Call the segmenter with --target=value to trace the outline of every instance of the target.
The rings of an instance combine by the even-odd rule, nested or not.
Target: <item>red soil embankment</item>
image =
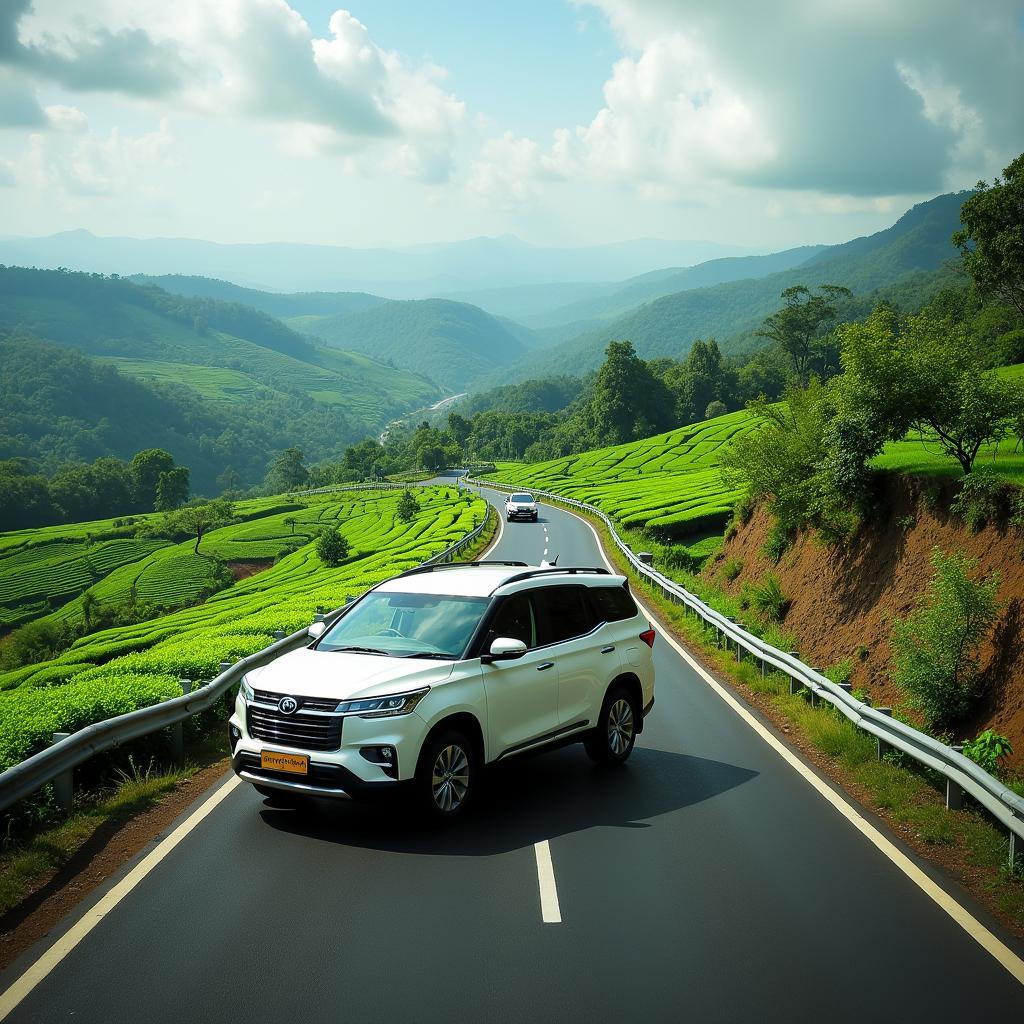
[[[970,738],[988,727],[1009,737],[1015,750],[1008,763],[1019,771],[1024,765],[1024,531],[1013,526],[988,526],[974,534],[948,509],[956,487],[950,482],[893,476],[886,479],[880,505],[885,511],[844,546],[827,546],[815,535],[802,532],[777,565],[761,551],[772,523],[762,508],[725,543],[722,559],[741,559],[743,568],[732,583],[717,578],[730,592],[738,594],[745,582],[758,582],[768,571],[776,574],[791,604],[782,627],[795,638],[802,660],[823,669],[847,659],[853,666],[853,688],[866,690],[874,703],[906,709],[906,698],[890,678],[892,620],[913,611],[932,576],[931,556],[936,546],[947,552],[958,550],[977,560],[979,573],[1000,572],[1000,611],[995,627],[981,650],[983,697],[971,718],[960,725],[956,739]],[[714,577],[723,565],[721,558],[704,571]]]
[[[262,560],[260,561],[241,561],[227,562],[226,564],[236,581],[248,578],[266,570],[273,565],[273,560]]]

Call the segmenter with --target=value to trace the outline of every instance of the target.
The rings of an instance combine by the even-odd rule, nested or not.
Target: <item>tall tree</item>
[[[219,499],[188,506],[173,512],[171,520],[174,525],[196,537],[194,552],[198,556],[200,543],[204,535],[212,530],[229,523],[233,515],[232,503]]]
[[[165,450],[157,448],[150,448],[138,452],[132,459],[130,465],[135,503],[137,508],[142,511],[154,511],[157,496],[157,486],[161,475],[171,470],[175,464],[173,456]]]
[[[295,445],[286,449],[276,456],[265,479],[265,485],[271,493],[277,493],[296,490],[301,488],[307,483],[309,472],[305,464],[303,451]]]
[[[182,466],[177,466],[168,471],[161,473],[157,483],[155,507],[157,511],[168,511],[178,508],[187,501],[190,489],[190,477],[189,468]]]
[[[657,433],[672,426],[672,398],[665,384],[654,376],[647,364],[637,356],[631,341],[612,341],[606,349],[605,360],[597,374],[587,413],[598,445],[622,443]]]
[[[964,266],[983,294],[997,297],[1024,315],[1024,153],[1003,170],[1003,179],[996,178],[991,186],[982,181],[977,183],[977,193],[966,201],[961,208],[962,229],[953,235],[952,241],[960,250]]]
[[[819,287],[816,295],[804,285],[791,286],[780,293],[785,306],[765,320],[757,335],[771,340],[789,356],[796,376],[801,385],[806,385],[816,362],[824,352],[823,334],[825,327],[838,317],[837,302],[852,295],[848,288],[827,284]]]

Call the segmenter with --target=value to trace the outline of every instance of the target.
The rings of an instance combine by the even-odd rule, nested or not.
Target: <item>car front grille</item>
[[[247,704],[247,730],[250,736],[265,742],[279,744],[304,750],[332,751],[340,748],[343,716],[324,713],[326,704],[333,711],[338,702],[312,698],[295,697],[299,704],[299,710],[286,716],[277,708],[277,703],[283,695],[256,691],[257,702]]]

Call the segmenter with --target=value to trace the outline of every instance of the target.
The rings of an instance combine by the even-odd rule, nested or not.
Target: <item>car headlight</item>
[[[255,694],[253,689],[249,683],[246,676],[243,675],[240,686],[240,691],[246,702],[250,702],[254,700]]]
[[[340,702],[335,711],[342,713],[355,714],[360,717],[369,718],[392,717],[411,713],[429,690],[429,686],[418,690],[401,694]]]

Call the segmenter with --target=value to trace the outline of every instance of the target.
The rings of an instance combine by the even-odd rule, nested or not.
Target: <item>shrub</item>
[[[783,592],[780,581],[774,573],[766,573],[759,584],[747,584],[744,589],[746,598],[750,606],[772,621],[779,622],[784,618],[788,610],[790,602]]]
[[[892,634],[895,682],[906,692],[911,703],[923,712],[930,726],[943,725],[960,719],[971,707],[978,695],[978,651],[997,615],[998,572],[982,580],[973,579],[977,563],[960,552],[946,554],[936,547],[932,555],[933,576],[919,608],[905,619],[895,623]]]
[[[337,527],[327,527],[320,532],[316,544],[317,554],[325,565],[332,567],[338,567],[349,554],[349,544],[346,538],[341,535]]]
[[[396,513],[399,519],[404,522],[411,522],[416,516],[420,509],[420,505],[411,491],[406,488],[401,496]]]
[[[976,532],[989,523],[996,522],[1001,515],[1008,492],[1006,484],[988,467],[980,467],[963,477],[960,491],[951,505],[951,510],[965,521],[972,533]]]
[[[791,545],[793,537],[792,532],[780,523],[776,523],[772,528],[763,546],[763,553],[777,564]]]
[[[973,741],[966,742],[963,746],[963,754],[991,774],[997,772],[999,760],[1012,753],[1012,745],[1007,737],[988,729],[979,734]]]
[[[720,571],[723,578],[731,582],[735,580],[741,573],[744,565],[743,560],[739,558],[732,558],[725,561]]]
[[[737,501],[734,507],[733,514],[734,521],[743,524],[748,523],[752,517],[756,507],[756,500],[748,495]]]

